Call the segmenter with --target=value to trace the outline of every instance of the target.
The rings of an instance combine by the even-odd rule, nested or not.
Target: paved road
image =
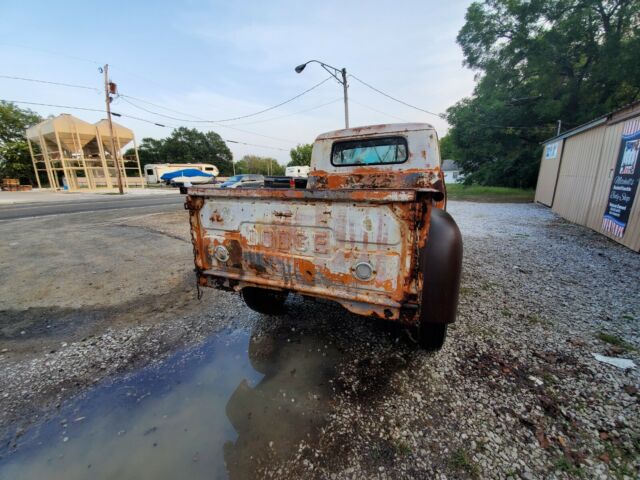
[[[64,201],[0,206],[0,221],[27,218],[74,213],[107,210],[147,207],[155,207],[165,205],[177,205],[184,202],[184,195],[169,194],[167,195],[159,195],[136,197],[113,198],[87,201]]]

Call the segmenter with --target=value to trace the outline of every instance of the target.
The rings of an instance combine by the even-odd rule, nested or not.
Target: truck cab
[[[282,189],[274,188],[227,190],[204,187],[189,188],[185,207],[189,209],[197,279],[200,286],[239,291],[249,307],[263,313],[273,314],[282,311],[288,294],[293,293],[335,301],[356,314],[399,322],[416,331],[418,340],[426,349],[438,349],[443,345],[447,325],[455,320],[462,258],[462,240],[457,226],[446,210],[446,194],[435,130],[429,124],[410,123],[379,125],[339,130],[319,135],[314,143],[308,181],[305,189]]]

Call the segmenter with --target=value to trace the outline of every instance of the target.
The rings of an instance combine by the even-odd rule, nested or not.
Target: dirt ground
[[[451,329],[444,349],[435,355],[420,351],[402,329],[350,315],[336,306],[291,300],[286,316],[278,318],[263,317],[248,310],[237,295],[207,290],[202,301],[196,299],[186,212],[177,209],[161,213],[131,215],[107,212],[15,221],[0,225],[0,422],[6,453],[17,447],[27,428],[54,414],[66,400],[102,381],[160,360],[181,347],[196,345],[223,329],[251,330],[253,343],[273,353],[272,338],[286,338],[286,344],[313,337],[333,352],[326,387],[331,398],[321,427],[299,437],[291,427],[294,447],[276,456],[269,448],[253,454],[242,472],[255,477],[300,478],[637,478],[640,471],[640,376],[637,368],[624,370],[595,360],[594,353],[631,359],[640,364],[640,256],[584,228],[566,223],[541,206],[451,202],[450,209],[462,229],[465,245],[464,271],[458,322]]]

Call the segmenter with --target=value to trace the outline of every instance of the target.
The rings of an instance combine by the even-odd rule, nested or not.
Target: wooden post
[[[30,153],[34,169],[38,187],[40,190],[42,188],[41,185],[40,181],[37,167],[33,150],[30,140],[27,137],[28,146]]]

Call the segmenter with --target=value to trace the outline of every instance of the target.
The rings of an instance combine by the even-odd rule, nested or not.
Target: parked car
[[[355,314],[399,322],[414,330],[419,343],[426,349],[437,350],[444,344],[448,325],[456,318],[462,258],[462,239],[456,223],[446,211],[446,191],[440,163],[437,133],[429,124],[410,123],[339,130],[320,135],[313,145],[311,167],[306,188],[218,189],[194,186],[188,189],[185,207],[189,209],[197,278],[200,286],[240,292],[246,304],[258,312],[269,314],[281,313],[289,292],[336,301]]]
[[[179,187],[182,186],[189,186],[199,184],[215,183],[215,176],[197,169],[185,169],[166,173],[161,176],[161,180],[167,183],[165,184]]]
[[[263,175],[251,174],[242,174],[238,175],[235,175],[231,177],[224,182],[220,184],[220,188],[225,189],[248,188],[260,188],[264,186],[264,181],[265,177]]]

